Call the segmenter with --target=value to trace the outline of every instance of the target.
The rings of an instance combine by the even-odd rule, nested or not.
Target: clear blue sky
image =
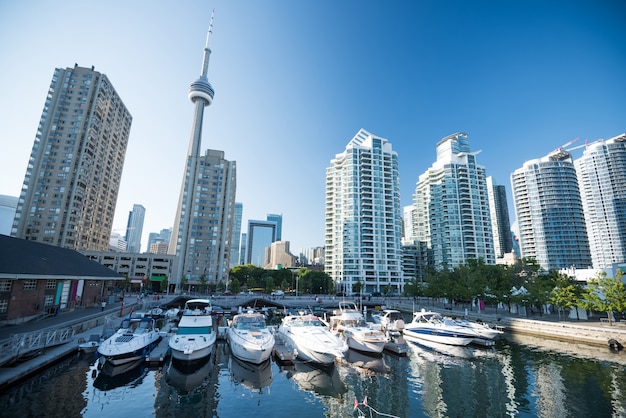
[[[148,234],[173,225],[190,133],[193,108],[187,97],[189,84],[198,77],[211,10],[215,10],[209,78],[216,92],[214,102],[206,111],[202,147],[224,150],[227,159],[238,161],[237,201],[244,204],[244,231],[249,219],[264,219],[268,213],[283,213],[283,236],[296,254],[301,247],[323,246],[325,169],[361,127],[390,141],[399,155],[403,207],[410,204],[417,179],[435,160],[435,145],[442,137],[460,131],[468,133],[472,150],[483,150],[477,160],[510,193],[510,174],[527,160],[537,158],[575,138],[592,141],[626,132],[626,1],[420,1],[326,0],[236,1],[18,1],[0,0],[0,45],[2,69],[0,80],[0,194],[18,196],[49,84],[55,67],[92,66],[107,75],[134,117],[113,228],[123,233],[133,203],[146,207],[143,247]]]

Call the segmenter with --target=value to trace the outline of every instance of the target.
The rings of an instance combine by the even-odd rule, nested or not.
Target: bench
[[[609,323],[609,318],[607,317],[601,317],[600,320],[601,323]]]

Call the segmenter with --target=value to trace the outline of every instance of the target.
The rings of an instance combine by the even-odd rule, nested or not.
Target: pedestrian
[[[103,300],[101,303],[101,311],[105,311],[104,310],[106,306],[106,302]]]

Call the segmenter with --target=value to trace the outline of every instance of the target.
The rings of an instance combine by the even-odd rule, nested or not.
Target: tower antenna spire
[[[214,18],[214,8],[212,11],[210,23],[209,28],[207,33],[206,42],[204,49],[204,54],[201,75],[207,77],[208,73],[209,59],[211,51],[209,47],[210,38],[212,33],[212,29]]]

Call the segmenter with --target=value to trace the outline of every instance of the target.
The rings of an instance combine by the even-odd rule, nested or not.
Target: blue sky
[[[576,145],[602,138],[609,138],[626,131],[626,3],[622,1],[375,1],[371,0],[165,1],[0,1],[0,48],[3,66],[0,81],[0,194],[18,196],[49,84],[55,67],[91,66],[107,75],[134,117],[113,228],[122,233],[133,203],[146,206],[143,246],[148,233],[173,226],[194,109],[187,98],[189,84],[198,77],[211,10],[215,9],[209,79],[216,92],[214,102],[205,112],[202,147],[223,150],[238,166],[237,200],[244,204],[244,231],[248,219],[264,219],[268,213],[283,213],[283,239],[291,241],[292,253],[303,247],[323,245],[325,169],[361,127],[390,141],[399,155],[402,206],[410,204],[418,177],[434,163],[436,143],[443,137],[459,131],[468,133],[472,150],[482,150],[477,159],[510,195],[510,174],[527,160],[537,158],[578,137]]]

